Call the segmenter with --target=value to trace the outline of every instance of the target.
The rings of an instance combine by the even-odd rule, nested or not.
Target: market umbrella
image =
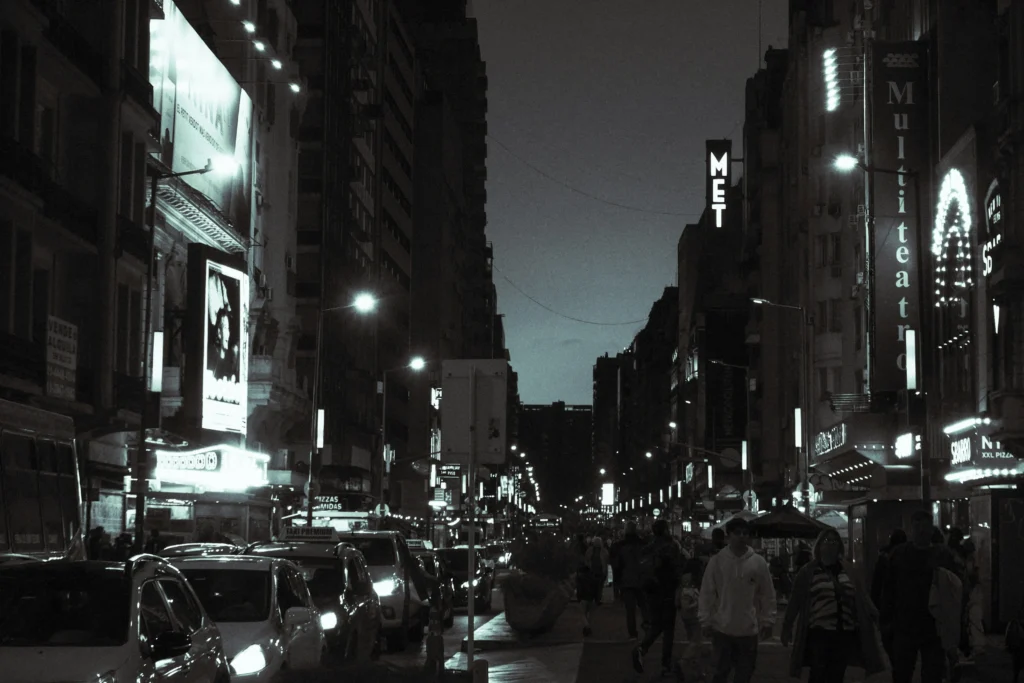
[[[823,531],[832,527],[808,516],[796,509],[790,504],[750,521],[752,535],[762,538],[803,538],[810,539],[815,538]]]

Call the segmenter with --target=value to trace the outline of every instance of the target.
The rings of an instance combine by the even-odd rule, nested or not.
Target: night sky
[[[489,77],[488,140],[488,234],[495,247],[495,280],[514,369],[519,373],[520,396],[525,403],[591,403],[593,360],[607,351],[613,355],[630,343],[665,286],[676,284],[676,244],[684,225],[697,219],[704,200],[704,139],[733,137],[739,157],[745,82],[758,68],[758,0],[473,0]],[[786,46],[786,0],[763,0],[762,50]],[[522,292],[561,314],[595,322],[626,325],[591,325],[565,319],[530,301]]]

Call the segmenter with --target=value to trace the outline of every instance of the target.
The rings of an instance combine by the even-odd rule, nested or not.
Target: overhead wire
[[[604,326],[609,327],[634,325],[647,322],[647,318],[629,321],[617,322],[606,322],[589,320],[569,315],[559,311],[542,302],[528,293],[495,265],[492,264],[492,268],[501,275],[502,278],[521,295],[536,305],[557,316],[578,323],[596,326]]]
[[[563,180],[554,176],[516,153],[510,147],[491,135],[487,138],[508,154],[532,170],[550,181],[555,183],[574,193],[581,195],[593,201],[625,210],[652,215],[689,218],[699,217],[702,213],[690,212],[680,212],[659,210],[641,207],[611,200],[605,198],[574,186]]]

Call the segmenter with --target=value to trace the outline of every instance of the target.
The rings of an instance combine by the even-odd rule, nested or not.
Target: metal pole
[[[319,398],[324,317],[323,303],[324,287],[323,255],[321,255],[321,296],[318,313],[313,384],[309,464],[307,482],[307,527],[313,527],[313,507],[314,460],[316,453],[319,416]],[[326,247],[321,243],[321,251]]]
[[[153,262],[155,258],[155,223],[158,183],[161,176],[155,172],[151,177],[151,200],[149,218],[149,228],[146,271],[144,324],[142,333],[144,350],[143,357],[140,420],[138,436],[138,447],[135,467],[136,493],[135,544],[137,551],[141,552],[144,547],[146,497],[148,493],[148,465],[146,449],[146,417],[149,399],[148,383],[150,370],[150,334],[152,303],[152,290]]]
[[[811,447],[813,432],[813,394],[814,368],[813,363],[814,351],[813,319],[804,308],[803,315],[804,342],[806,351],[805,366],[805,385],[804,414],[802,422],[803,434],[803,471],[804,493],[807,497],[808,513],[812,515],[816,506],[810,494],[810,469]]]
[[[380,483],[379,490],[380,504],[384,504],[384,485],[387,466],[387,425],[386,421],[387,411],[387,387],[388,371],[384,370],[382,377],[382,399],[381,422],[381,439],[382,453]]]
[[[932,499],[930,466],[932,442],[931,435],[931,396],[934,390],[932,383],[937,384],[935,377],[935,366],[932,355],[934,346],[931,340],[931,326],[926,318],[927,314],[931,309],[928,305],[928,286],[926,280],[927,251],[920,202],[921,191],[920,174],[916,171],[909,174],[913,178],[915,209],[915,226],[918,242],[917,253],[919,309],[918,336],[921,361],[921,376],[919,380],[924,403],[924,414],[921,437],[921,456],[920,460],[921,478],[921,495],[923,505],[930,510]],[[908,421],[910,401],[908,389],[907,395],[908,409]]]
[[[857,390],[870,395],[873,366],[874,340],[874,326],[872,322],[874,318],[874,270],[873,206],[874,186],[873,175],[866,171],[864,175],[864,191],[865,213],[864,217],[865,275],[867,285],[864,289],[864,313],[866,322],[866,336],[864,385]],[[863,54],[863,72],[862,76],[863,90],[863,160],[866,167],[872,164],[872,121],[873,107],[872,74],[873,67],[872,56],[873,9],[866,9],[864,13],[864,22],[862,34]]]
[[[472,672],[474,655],[475,609],[475,515],[476,499],[475,494],[476,478],[475,474],[477,441],[476,436],[476,368],[474,364],[469,371],[469,402],[470,406],[469,425],[470,425],[467,481],[468,531],[468,557],[467,578],[468,582],[467,611],[468,623],[467,646],[467,671]]]

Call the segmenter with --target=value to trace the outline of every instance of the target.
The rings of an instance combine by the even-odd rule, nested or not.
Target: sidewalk
[[[592,635],[585,638],[582,633],[582,605],[572,602],[549,633],[522,640],[511,630],[502,613],[475,631],[476,658],[488,660],[490,668],[489,683],[508,683],[526,681],[533,683],[637,683],[660,680],[661,641],[656,642],[645,659],[645,673],[641,675],[633,670],[630,655],[635,643],[626,638],[625,609],[621,603],[606,602],[591,614]],[[979,654],[974,665],[964,667],[962,683],[1011,683],[1010,657],[999,646],[1000,638],[991,638],[984,653]],[[789,677],[790,651],[779,643],[777,624],[775,637],[760,644],[753,683],[789,683],[794,680]],[[849,669],[845,683],[891,683],[891,674],[887,672],[866,679],[861,669]],[[678,659],[687,645],[681,622],[677,626],[673,657]],[[465,639],[462,652],[448,661],[447,668],[466,668]],[[919,672],[913,680],[920,682]],[[802,680],[808,678],[805,670]]]

